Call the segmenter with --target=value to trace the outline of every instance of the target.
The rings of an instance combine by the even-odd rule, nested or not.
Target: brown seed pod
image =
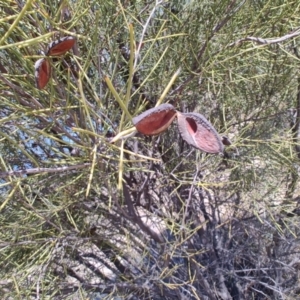
[[[48,49],[47,56],[59,56],[63,55],[71,49],[74,45],[76,41],[76,38],[72,36],[67,36],[58,40],[51,42]]]
[[[139,132],[145,135],[156,135],[161,133],[167,129],[170,125],[174,119],[176,115],[176,111],[174,107],[170,104],[163,104],[156,107],[150,109],[137,116],[132,119],[134,125]]]
[[[178,127],[182,137],[188,144],[196,148],[208,153],[214,154],[223,153],[224,147],[222,142],[216,130],[211,124],[203,115],[196,113],[183,113],[177,112],[178,123]]]
[[[228,137],[226,136],[222,136],[221,138],[223,145],[228,146],[230,146],[232,143]]]
[[[49,60],[46,58],[42,58],[35,62],[35,77],[36,85],[38,89],[44,89],[50,79],[51,75],[51,66]]]

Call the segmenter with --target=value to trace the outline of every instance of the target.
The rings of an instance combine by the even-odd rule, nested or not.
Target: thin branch
[[[209,42],[212,40],[216,33],[222,29],[228,22],[235,13],[244,5],[245,1],[242,1],[238,6],[234,8],[235,3],[236,5],[236,0],[232,0],[232,1],[227,7],[225,12],[226,16],[219,22],[216,25],[213,29],[212,33],[207,39],[199,51],[197,55],[197,59],[196,61],[192,66],[191,70],[195,73],[199,73],[201,71],[201,67],[199,70],[199,66],[198,62],[201,58],[207,47]],[[181,93],[187,84],[192,81],[195,77],[195,74],[191,74],[187,79],[173,90],[170,93],[170,95]]]
[[[156,233],[150,228],[146,225],[144,223],[140,217],[136,212],[132,203],[130,195],[128,188],[126,184],[123,184],[123,192],[125,201],[128,207],[129,213],[133,221],[138,224],[138,225],[142,231],[146,233],[153,239],[157,242],[159,243],[163,243],[164,241],[163,237],[160,235]]]
[[[215,36],[215,32],[216,33],[222,29],[227,23],[230,20],[234,13],[238,12],[237,11],[241,6],[241,5],[236,9],[233,8],[235,3],[236,3],[236,0],[233,0],[228,6],[225,13],[226,15],[214,28],[212,33],[205,42],[201,49],[200,50],[197,56],[197,61],[201,58],[207,47],[210,40]],[[196,62],[193,67],[193,69],[196,69],[197,65],[197,62]]]
[[[248,37],[241,39],[238,40],[230,44],[229,43],[229,47],[235,46],[239,46],[242,43],[246,41],[251,41],[255,42],[259,44],[263,44],[267,45],[279,43],[292,38],[298,37],[300,34],[300,28],[297,28],[297,29],[288,34],[285,35],[281,37],[268,39],[264,39],[259,37]]]
[[[153,8],[144,26],[143,25],[143,30],[140,39],[137,49],[135,53],[135,57],[133,71],[135,71],[138,61],[139,55],[142,45],[146,31],[149,25],[151,19],[152,19],[155,12],[157,8],[163,1],[164,0],[160,0],[158,1],[156,0],[155,6]]]
[[[15,171],[0,172],[0,178],[2,178],[10,176],[17,176],[33,174],[48,173],[60,173],[71,170],[80,169],[85,168],[91,165],[91,163],[83,163],[85,164],[74,165],[61,167],[55,168],[38,168],[26,169]]]
[[[182,222],[183,226],[185,226],[185,223],[187,219],[188,215],[189,208],[192,197],[192,196],[194,189],[194,188],[198,175],[199,171],[198,166],[197,164],[197,169],[195,175],[193,179],[193,183],[191,185],[189,191],[189,195],[187,201],[186,199],[185,210]]]
[[[5,76],[0,75],[0,80],[10,87],[10,88],[21,96],[31,99],[32,103],[27,102],[22,99],[20,100],[21,104],[28,106],[34,109],[39,108],[43,108],[42,104],[40,103],[33,97],[28,93],[26,92],[20,87],[15,84],[12,83],[4,77]]]
[[[300,130],[300,78],[298,77],[297,87],[296,104],[296,113],[293,124],[292,129],[293,134],[293,138],[295,142],[295,149],[299,160],[300,158],[300,148],[298,142],[299,142]],[[299,60],[300,58],[300,56],[296,47],[294,47],[294,53]]]

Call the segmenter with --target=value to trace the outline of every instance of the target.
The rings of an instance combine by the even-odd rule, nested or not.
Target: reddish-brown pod
[[[226,136],[222,136],[221,138],[223,145],[228,146],[230,146],[232,143],[228,137]]]
[[[224,147],[222,142],[217,132],[210,122],[202,115],[197,113],[183,113],[177,112],[178,126],[180,132],[183,139],[190,145],[205,152],[213,154],[223,153]]]
[[[174,107],[170,104],[162,104],[158,106],[153,108],[152,108],[133,118],[133,123],[137,130],[141,133],[145,135],[156,135],[161,133],[167,129],[170,125],[174,119],[176,115],[176,111]]]
[[[63,55],[71,49],[74,45],[76,41],[76,38],[71,36],[66,36],[68,37],[64,37],[56,41],[51,42],[49,46],[49,48],[47,52],[47,56],[59,56]]]
[[[43,89],[47,84],[50,78],[51,74],[51,66],[49,60],[46,58],[42,58],[37,61],[36,62],[34,68],[35,66],[35,77],[36,85],[38,89]]]

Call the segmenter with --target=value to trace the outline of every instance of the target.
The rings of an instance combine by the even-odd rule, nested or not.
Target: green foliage
[[[300,98],[298,41],[300,8],[296,1],[162,1],[46,0],[26,1],[0,0],[0,150],[1,181],[0,210],[0,294],[6,299],[294,299],[299,298],[299,218]],[[146,137],[135,133],[131,119],[146,109],[153,108],[159,101],[171,103],[181,112],[199,112],[207,117],[220,134],[228,136],[232,142],[223,157],[205,154],[190,147],[182,141],[175,122],[159,137]],[[63,56],[51,59],[52,76],[44,91],[35,88],[34,63],[46,53],[49,42],[70,34],[78,39],[75,48]]]

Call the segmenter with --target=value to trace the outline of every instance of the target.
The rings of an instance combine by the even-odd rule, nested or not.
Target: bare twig
[[[136,212],[133,206],[129,192],[128,188],[127,188],[126,184],[123,184],[123,192],[125,201],[128,206],[129,211],[130,215],[135,222],[139,225],[140,229],[149,235],[154,240],[159,243],[163,243],[164,241],[162,237],[156,233],[150,228],[146,225],[144,223],[140,217]]]
[[[279,43],[292,38],[298,37],[300,34],[300,28],[297,28],[297,29],[288,34],[285,35],[281,37],[276,38],[266,39],[258,37],[248,37],[241,39],[238,40],[230,44],[229,43],[229,47],[235,46],[239,46],[241,44],[246,41],[251,41],[255,42],[259,44],[263,44],[267,45]]]
[[[55,168],[37,168],[27,169],[15,171],[0,172],[0,178],[2,178],[10,176],[17,176],[33,174],[48,173],[60,173],[71,170],[80,169],[85,168],[91,165],[91,163],[83,163],[85,164],[74,165],[61,167]]]
[[[133,70],[135,70],[136,67],[138,62],[139,55],[142,45],[146,31],[149,25],[151,19],[152,19],[155,12],[158,7],[163,1],[164,0],[156,0],[155,6],[153,8],[144,26],[143,25],[143,29],[138,46],[135,53],[134,66]]]
[[[300,130],[300,78],[298,78],[297,93],[296,101],[297,105],[296,106],[296,114],[293,126],[292,127],[293,136],[295,143],[295,149],[298,157],[300,160],[300,148],[298,142],[299,142]],[[296,47],[294,47],[294,52],[298,59],[300,59],[300,56]],[[300,34],[300,29],[298,33]]]

